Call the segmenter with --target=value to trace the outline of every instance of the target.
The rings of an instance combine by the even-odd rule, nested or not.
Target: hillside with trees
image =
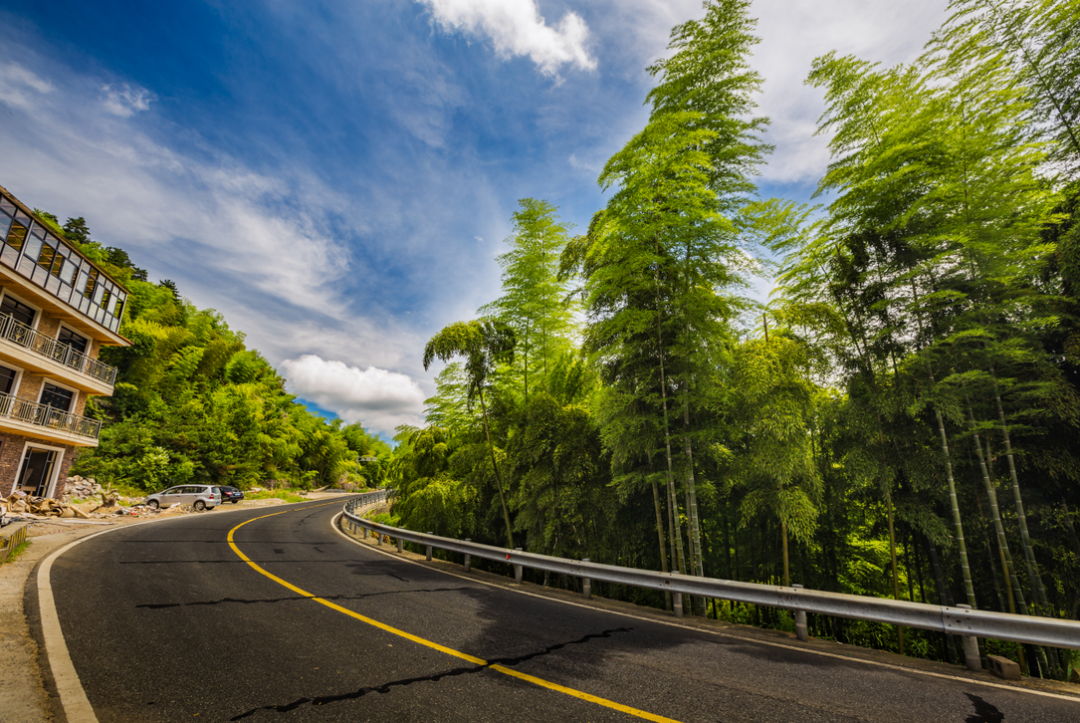
[[[755,23],[744,0],[709,0],[704,18],[674,28],[668,56],[648,69],[655,79],[647,125],[608,161],[598,180],[610,198],[577,236],[545,200],[522,200],[501,264],[503,296],[435,335],[424,350],[424,367],[444,361],[423,427],[401,428],[389,478],[400,494],[393,514],[410,529],[604,563],[771,584],[801,583],[809,588],[1073,619],[1080,617],[1080,264],[1080,3],[960,0],[917,62],[891,68],[831,53],[816,60],[806,82],[822,90],[827,105],[817,130],[829,139],[832,160],[817,189],[825,205],[811,208],[757,197],[755,174],[771,150],[763,139],[768,120],[754,115],[754,97],[763,79],[749,67]],[[811,634],[940,660],[959,656],[945,635],[811,615]],[[1070,662],[1061,651],[988,641],[991,651],[1018,659],[1030,674],[1061,678]],[[694,613],[740,622],[790,628],[786,612],[697,598]],[[656,593],[610,586],[603,594],[663,607],[672,603]],[[762,306],[747,295],[756,277],[777,279],[771,302]],[[544,584],[573,586],[574,580],[544,577]]]
[[[149,282],[146,271],[135,266],[126,251],[94,242],[84,218],[69,218],[61,228],[56,216],[37,210],[66,239],[131,291],[120,333],[132,342],[131,347],[103,347],[100,359],[119,368],[113,397],[90,399],[85,414],[104,421],[99,447],[82,451],[70,473],[150,491],[188,481],[231,485],[242,489],[270,485],[310,488],[332,485],[347,479],[359,485],[375,486],[383,480],[392,449],[358,423],[343,426],[341,420],[328,421],[308,410],[284,390],[284,381],[257,351],[246,347],[244,334],[230,329],[222,315],[211,309],[200,310],[181,297],[173,281]],[[377,461],[361,464],[360,457],[375,457]]]

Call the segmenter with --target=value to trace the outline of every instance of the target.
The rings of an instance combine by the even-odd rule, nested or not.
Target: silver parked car
[[[151,494],[144,500],[144,504],[155,509],[171,507],[175,504],[189,504],[196,510],[212,509],[222,502],[222,492],[214,485],[182,485],[169,488],[161,492]]]

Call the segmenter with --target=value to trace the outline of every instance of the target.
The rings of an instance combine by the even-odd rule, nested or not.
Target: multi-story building
[[[93,395],[112,395],[117,369],[97,360],[101,346],[126,346],[131,343],[117,334],[128,291],[49,228],[40,218],[0,185],[0,405],[0,495],[7,496],[20,489],[33,496],[54,496],[58,480],[64,480],[79,448],[98,446],[101,422],[82,415],[88,398]]]

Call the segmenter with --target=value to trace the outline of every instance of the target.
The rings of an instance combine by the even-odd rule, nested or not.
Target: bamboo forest
[[[598,179],[607,199],[585,228],[574,228],[544,199],[521,199],[500,264],[502,295],[428,340],[422,362],[439,373],[423,425],[400,427],[386,482],[399,490],[391,521],[412,529],[563,557],[692,575],[1072,619],[1080,617],[1080,104],[1080,3],[1075,0],[957,0],[915,63],[891,67],[833,54],[817,57],[805,80],[826,99],[816,132],[828,139],[831,158],[811,206],[760,195],[754,178],[771,151],[754,100],[765,79],[752,69],[756,23],[746,0],[710,0],[703,18],[674,27],[667,56],[652,65],[647,122],[605,165]],[[958,660],[954,642],[942,634],[811,614],[810,635],[937,660]],[[787,612],[709,599],[687,600],[694,615],[791,630]],[[1070,652],[987,640],[987,651],[1017,659],[1030,675],[1061,678]],[[604,585],[602,595],[662,608],[672,604],[661,593]],[[532,582],[574,588],[576,579],[537,575]],[[766,302],[752,291],[763,282],[772,290]]]

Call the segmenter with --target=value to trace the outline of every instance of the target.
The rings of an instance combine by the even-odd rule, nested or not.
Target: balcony
[[[62,366],[67,370],[74,371],[111,388],[115,383],[117,369],[77,351],[69,345],[60,343],[57,339],[43,335],[7,314],[0,314],[0,338]]]
[[[54,439],[81,446],[89,446],[86,440],[98,441],[102,422],[6,394],[0,394],[0,427],[13,427],[22,433]]]

